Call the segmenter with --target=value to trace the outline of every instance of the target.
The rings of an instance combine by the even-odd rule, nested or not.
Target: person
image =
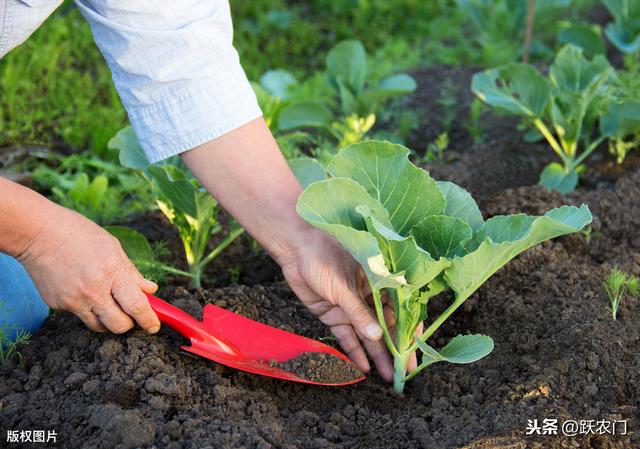
[[[383,380],[392,380],[392,361],[381,338],[383,334],[363,286],[363,276],[357,263],[331,236],[308,225],[297,215],[295,205],[301,189],[264,121],[254,93],[232,44],[233,30],[228,0],[76,0],[77,7],[90,24],[96,43],[107,60],[116,87],[141,145],[151,163],[179,154],[196,178],[278,263],[288,284],[302,303],[330,329],[348,355],[364,373],[370,370],[367,352]],[[12,328],[34,331],[46,317],[47,307],[74,313],[92,330],[125,333],[136,324],[150,333],[158,332],[160,324],[142,292],[154,293],[158,286],[143,277],[129,260],[115,238],[85,217],[52,202],[30,189],[0,178],[0,253],[0,297],[14,310]],[[63,0],[5,0],[0,12],[0,57],[22,42],[61,4]]]

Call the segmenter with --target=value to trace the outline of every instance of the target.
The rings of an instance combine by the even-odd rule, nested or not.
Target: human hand
[[[107,329],[115,333],[123,333],[134,327],[134,320],[148,332],[153,333],[159,331],[160,323],[142,292],[153,293],[157,290],[157,285],[143,277],[128,259],[116,238],[83,216],[65,208],[51,204],[47,221],[40,231],[17,257],[29,273],[43,299],[52,309],[69,311],[75,314],[92,330],[101,332]]]
[[[391,358],[382,338],[383,333],[375,314],[372,295],[361,267],[332,237],[320,231],[310,230],[305,232],[304,242],[295,253],[279,259],[285,278],[294,292],[305,306],[325,324],[329,327],[348,356],[365,373],[371,369],[364,350],[369,354],[382,378],[389,382],[393,379],[393,368]],[[392,305],[386,297],[383,303],[383,314],[391,335],[394,334],[395,322]],[[409,372],[416,368],[416,357],[414,353],[408,363]]]

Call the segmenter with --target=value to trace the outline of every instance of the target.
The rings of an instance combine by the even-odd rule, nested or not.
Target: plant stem
[[[234,227],[229,233],[220,243],[218,246],[217,246],[205,257],[202,260],[199,264],[201,269],[202,269],[225,249],[239,236],[245,231],[244,228],[238,227]]]
[[[525,34],[525,38],[523,46],[523,63],[528,63],[529,61],[533,37],[533,33],[535,18],[535,0],[528,0],[527,3],[526,29]]]
[[[534,124],[541,133],[545,138],[551,147],[561,159],[567,168],[570,164],[570,162],[565,154],[562,149],[562,148],[558,142],[541,119],[535,118],[533,121]]]
[[[582,163],[606,138],[606,136],[601,136],[590,144],[588,148],[573,162],[571,168],[574,169]]]
[[[394,359],[400,357],[400,355],[394,344],[388,329],[384,315],[382,303],[380,296],[380,291],[378,290],[370,283],[370,287],[373,296],[376,313],[377,318],[382,328],[383,332],[383,336],[386,344]]]
[[[187,277],[192,278],[194,277],[194,274],[183,270],[181,270],[171,266],[163,264],[159,264],[158,267],[167,272],[170,273],[178,275]]]
[[[410,355],[413,351],[408,351],[399,356],[394,358],[394,376],[393,387],[398,394],[403,392],[406,380],[406,369],[408,360]]]
[[[421,341],[425,342],[443,323],[447,318],[471,295],[468,295],[465,297],[456,298],[452,304],[426,329],[420,337],[418,337]],[[414,343],[409,350],[410,353],[418,349],[417,343]]]

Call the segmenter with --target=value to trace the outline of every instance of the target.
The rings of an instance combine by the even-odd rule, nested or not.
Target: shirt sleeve
[[[91,26],[96,42],[110,66],[114,82],[129,115],[129,119],[150,162],[156,162],[195,147],[233,130],[262,115],[253,90],[240,64],[239,57],[232,43],[233,31],[228,0],[76,0],[78,7]]]

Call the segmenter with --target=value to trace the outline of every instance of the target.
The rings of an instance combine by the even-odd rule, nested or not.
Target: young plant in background
[[[109,222],[117,215],[123,196],[121,191],[113,188],[109,188],[109,182],[107,177],[103,175],[99,175],[90,181],[89,176],[85,173],[80,173],[69,183],[67,188],[55,186],[52,190],[55,201],[64,206],[70,208],[99,223],[104,223]]]
[[[584,57],[581,48],[568,44],[558,54],[550,69],[549,78],[545,78],[534,66],[514,63],[475,74],[472,81],[472,90],[484,102],[502,111],[522,117],[529,121],[546,140],[562,162],[551,162],[540,175],[540,183],[550,190],[557,190],[564,193],[574,190],[577,185],[582,163],[605,139],[615,136],[618,131],[615,127],[608,126],[612,121],[601,120],[606,113],[615,72],[605,58],[599,54],[590,60]],[[621,123],[626,119],[621,118],[617,121]],[[630,112],[626,109],[618,112]],[[595,126],[599,121],[600,127]]]
[[[640,281],[637,277],[630,275],[615,267],[610,272],[603,284],[603,286],[610,300],[612,316],[614,320],[616,320],[620,303],[625,294],[628,292],[629,296],[635,298],[640,294]]]
[[[633,149],[637,148],[640,144],[640,101],[625,101],[618,103],[612,103],[601,120],[601,128],[604,134],[609,135],[609,149],[610,153],[616,156],[616,163],[622,164],[628,152]]]
[[[407,74],[403,73],[392,75],[384,79],[375,85],[367,77],[367,56],[364,47],[360,41],[354,40],[345,40],[334,46],[329,52],[326,58],[326,75],[333,86],[337,89],[339,96],[343,115],[348,116],[355,113],[364,118],[373,113],[391,99],[414,92],[417,87],[415,80]]]
[[[192,277],[191,285],[200,288],[203,269],[240,235],[245,231],[234,222],[227,234],[217,246],[209,251],[208,244],[212,235],[220,233],[223,229],[218,220],[220,209],[216,200],[200,186],[196,179],[190,176],[181,163],[162,165],[149,165],[132,129],[128,127],[120,131],[109,143],[111,147],[120,150],[120,162],[126,167],[141,170],[142,175],[149,181],[159,208],[178,229],[184,247],[186,260]]]
[[[636,0],[603,0],[603,2],[615,20],[606,26],[605,33],[608,39],[621,51],[628,54],[636,53],[640,53],[640,3]]]
[[[381,141],[367,141],[346,148],[337,153],[327,169],[332,178],[308,185],[299,199],[297,207],[299,215],[312,225],[333,235],[362,266],[370,285],[378,319],[383,329],[385,342],[394,359],[394,389],[402,393],[406,381],[434,362],[469,363],[488,355],[494,347],[491,338],[483,335],[457,335],[439,352],[426,342],[454,311],[459,307],[492,275],[519,253],[545,240],[578,231],[591,222],[591,215],[586,205],[580,207],[566,206],[554,209],[539,217],[522,214],[494,217],[485,221],[470,194],[453,183],[434,181],[427,172],[413,165],[408,158],[409,150],[399,145]],[[446,310],[436,317],[429,317],[428,305],[430,298],[450,289],[456,296]],[[391,335],[383,314],[382,295],[384,289],[389,293],[395,313],[395,335]],[[422,362],[414,372],[406,373],[408,357],[418,349],[422,351]],[[417,326],[428,317],[430,323],[422,334],[416,337]]]

